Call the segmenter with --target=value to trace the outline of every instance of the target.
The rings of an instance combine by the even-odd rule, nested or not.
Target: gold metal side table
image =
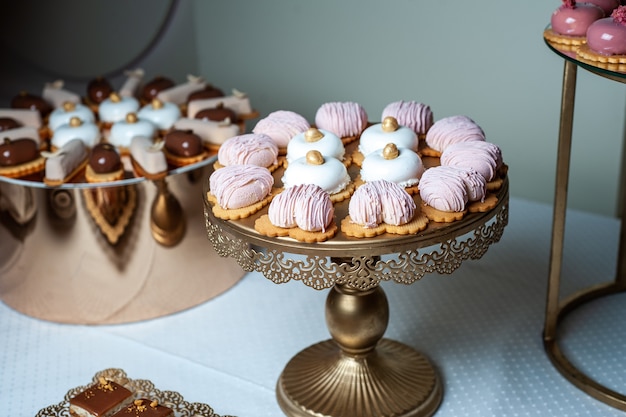
[[[402,236],[385,234],[374,238],[357,239],[348,237],[341,232],[326,242],[307,244],[288,238],[273,238],[260,235],[254,228],[255,219],[267,213],[267,207],[249,218],[233,221],[221,220],[213,214],[212,205],[207,198],[208,180],[205,185],[204,210],[208,237],[219,256],[234,258],[245,271],[256,271],[278,284],[296,279],[317,290],[330,289],[325,306],[326,323],[332,338],[304,349],[288,362],[277,383],[277,401],[286,415],[294,417],[388,417],[431,416],[436,412],[443,398],[443,385],[434,364],[425,356],[403,343],[383,338],[389,319],[389,306],[380,282],[393,281],[400,284],[412,284],[428,273],[451,274],[464,260],[481,258],[490,245],[499,241],[508,220],[508,177],[504,177],[502,186],[496,193],[498,200],[496,207],[485,213],[469,213],[460,221],[448,224],[431,222],[426,230],[417,234]],[[335,204],[335,220],[338,224],[347,215],[349,201]],[[277,182],[281,177],[281,170],[274,173]]]
[[[558,371],[577,387],[593,397],[618,409],[626,410],[626,396],[600,384],[575,366],[568,358],[559,345],[558,330],[559,326],[568,314],[582,305],[599,298],[624,291],[626,287],[626,232],[623,221],[626,217],[626,201],[622,201],[621,226],[616,275],[614,281],[590,287],[577,292],[561,300],[560,293],[560,286],[564,241],[571,144],[572,138],[577,68],[581,67],[599,76],[622,83],[626,83],[626,65],[598,64],[578,59],[574,50],[556,45],[544,38],[547,45],[551,50],[564,59],[564,64],[556,174],[555,194],[547,297],[543,337],[544,347],[551,361]]]

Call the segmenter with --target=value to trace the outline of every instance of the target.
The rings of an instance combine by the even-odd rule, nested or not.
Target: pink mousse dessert
[[[360,104],[353,102],[328,102],[319,107],[315,116],[315,123],[317,128],[329,131],[341,138],[357,137],[367,126],[368,122],[368,116],[365,110]]]
[[[605,16],[610,16],[614,9],[615,10],[618,6],[619,8],[620,4],[619,0],[585,0],[585,3],[588,3],[593,4],[603,9]]]
[[[328,193],[318,186],[313,184],[300,184],[286,189],[275,197],[270,204],[268,211],[269,220],[274,225],[283,228],[290,228],[297,227],[303,230],[313,232],[322,231],[324,233],[333,221],[334,213],[334,207],[331,201]]]
[[[602,55],[626,55],[626,6],[621,6],[614,10],[610,17],[598,20],[589,26],[587,33],[587,44],[590,49]]]
[[[563,4],[559,8],[555,10],[551,16],[551,27],[554,32],[561,35],[572,36],[577,36],[584,37],[589,26],[595,21],[604,17],[604,11],[599,7],[593,4],[580,2],[573,0],[563,0]]]
[[[274,183],[274,179],[268,169],[253,165],[232,165],[217,170],[212,173],[209,178],[210,192],[215,197],[218,204],[225,209],[235,209],[245,207],[256,203],[264,199],[270,192]]]
[[[400,125],[405,126],[411,129],[421,138],[423,138],[434,122],[434,117],[431,108],[426,104],[414,101],[397,101],[388,104],[383,110],[381,120],[384,120],[388,116],[394,117]]]
[[[286,148],[290,140],[296,135],[307,130],[310,126],[309,122],[301,115],[292,111],[284,110],[279,110],[271,113],[263,119],[259,120],[252,130],[253,133],[262,133],[271,137],[279,148]]]

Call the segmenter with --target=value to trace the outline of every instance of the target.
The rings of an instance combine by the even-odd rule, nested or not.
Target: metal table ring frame
[[[543,337],[544,349],[557,370],[578,388],[593,397],[615,408],[626,411],[626,395],[617,392],[599,383],[580,370],[572,363],[561,349],[558,338],[558,327],[568,314],[584,304],[603,297],[623,292],[626,288],[626,232],[623,221],[626,217],[626,200],[623,194],[620,201],[622,223],[620,231],[616,276],[614,281],[593,286],[577,292],[561,301],[559,295],[563,253],[569,172],[572,139],[577,67],[581,66],[594,74],[626,84],[626,75],[621,77],[606,70],[602,70],[563,55],[546,40],[547,45],[555,52],[564,58],[564,64],[557,157],[555,192],[549,268],[549,277]],[[624,170],[621,175],[624,180]]]

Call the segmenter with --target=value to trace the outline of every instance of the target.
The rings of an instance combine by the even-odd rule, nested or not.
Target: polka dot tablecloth
[[[218,415],[255,416],[282,416],[275,398],[275,384],[284,366],[293,355],[310,345],[329,338],[324,319],[324,305],[327,291],[317,291],[296,282],[278,285],[253,272],[224,294],[200,306],[164,318],[129,324],[109,326],[80,326],[51,323],[26,317],[0,303],[0,416],[33,416],[43,407],[60,402],[70,388],[88,383],[96,372],[108,368],[123,368],[130,378],[150,379],[160,389],[180,392],[187,401],[208,403]],[[382,284],[390,304],[390,322],[385,337],[403,342],[426,354],[435,364],[443,380],[444,398],[436,416],[623,416],[621,412],[595,400],[576,388],[557,372],[545,354],[541,339],[545,309],[552,210],[551,206],[511,198],[509,223],[500,242],[492,246],[481,260],[466,262],[451,275],[430,275],[409,286],[392,283]],[[622,319],[626,311],[626,298],[618,295],[591,303],[571,314],[561,328],[563,347],[572,360],[592,377],[620,392],[626,392],[626,366],[622,360],[626,349],[626,325]],[[619,220],[575,211],[568,211],[562,289],[564,295],[613,278],[615,271]],[[219,279],[208,271],[206,279]]]

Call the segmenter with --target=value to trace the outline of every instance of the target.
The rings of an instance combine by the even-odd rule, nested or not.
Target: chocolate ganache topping
[[[195,91],[189,94],[187,98],[187,102],[198,100],[215,98],[224,97],[224,94],[222,90],[209,84],[205,86],[205,88],[201,90]]]
[[[39,111],[40,115],[43,117],[47,116],[53,109],[51,105],[40,96],[35,95],[29,93],[25,91],[21,91],[19,94],[12,98],[11,103],[11,108],[16,109],[27,109],[37,111]]]
[[[203,151],[202,139],[190,130],[173,130],[166,134],[164,141],[164,146],[167,151],[173,155],[184,157],[190,157],[198,155]]]
[[[21,127],[21,123],[14,119],[9,117],[0,117],[0,132]]]
[[[38,145],[36,141],[28,138],[21,138],[12,140],[5,137],[0,145],[0,166],[6,167],[13,166],[28,162],[36,159],[39,155]]]
[[[90,101],[94,103],[99,104],[110,96],[110,94],[114,91],[112,86],[106,78],[99,76],[89,82],[87,88],[87,95]]]
[[[229,108],[225,107],[221,104],[214,108],[209,108],[203,109],[196,113],[195,119],[204,119],[219,122],[229,119],[231,123],[238,123],[239,119],[235,111]]]
[[[161,91],[175,86],[175,83],[171,79],[161,76],[157,76],[149,82],[143,86],[141,97],[146,101],[150,101],[158,95]]]
[[[113,172],[119,170],[122,166],[120,157],[114,146],[109,143],[99,143],[93,147],[89,159],[89,164],[95,173],[101,174]]]

